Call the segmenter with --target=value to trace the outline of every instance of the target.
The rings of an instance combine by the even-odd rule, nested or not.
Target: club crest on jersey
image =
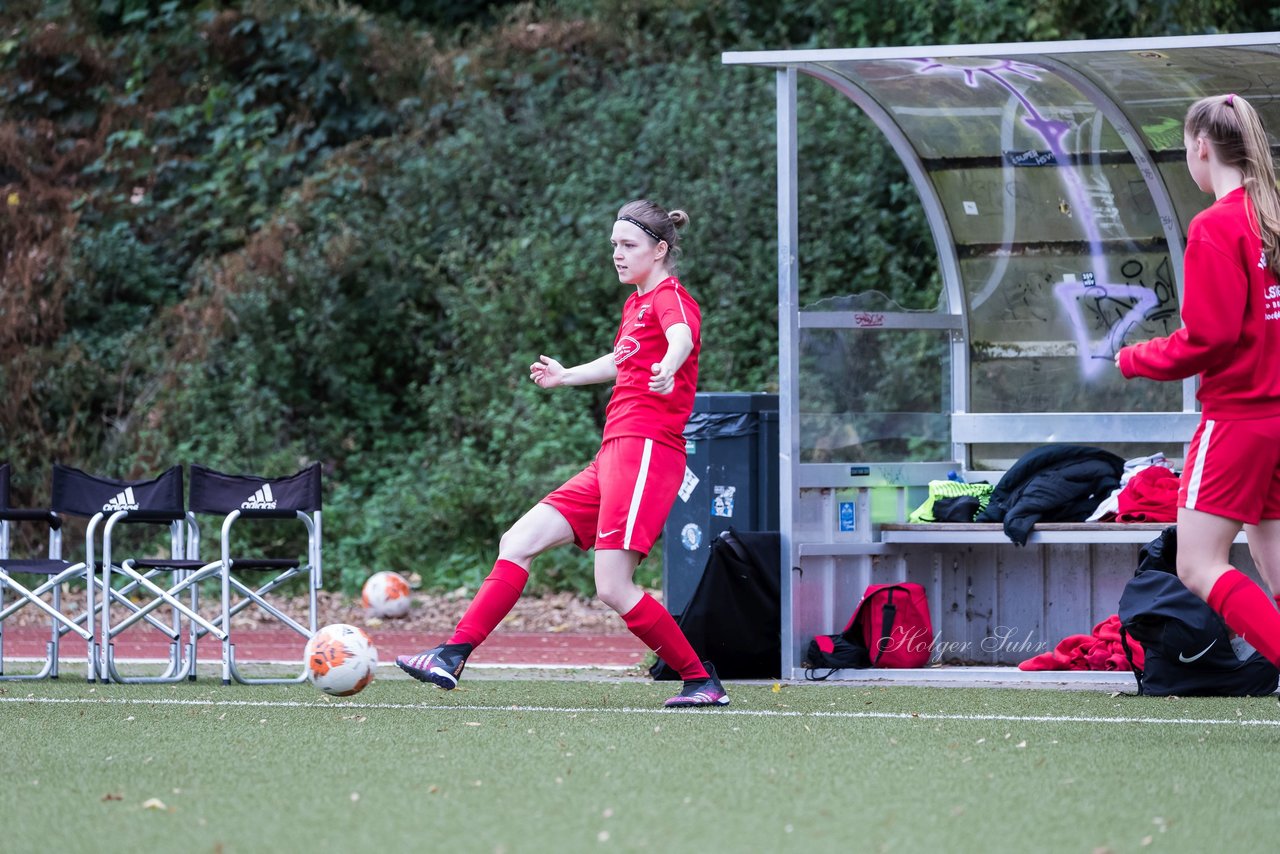
[[[639,351],[640,345],[638,341],[630,336],[623,336],[617,343],[613,355],[613,360],[615,365],[619,365]]]
[[[1259,260],[1257,264],[1258,269],[1267,269],[1267,261],[1265,251],[1264,249],[1260,254]]]

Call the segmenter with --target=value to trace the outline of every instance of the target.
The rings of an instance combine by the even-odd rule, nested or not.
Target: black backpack
[[[1142,669],[1133,666],[1139,694],[1162,696],[1261,696],[1274,693],[1280,680],[1280,670],[1240,638],[1233,637],[1222,620],[1204,601],[1189,591],[1176,575],[1176,526],[1171,526],[1140,550],[1138,569],[1122,593],[1118,614],[1121,622],[1121,641],[1131,665],[1134,661],[1129,637],[1141,642],[1145,655]]]
[[[689,603],[676,621],[699,657],[714,662],[719,677],[731,679],[779,678],[781,665],[780,533],[740,531],[731,527],[712,541],[705,569]],[[649,671],[654,680],[678,680],[680,675],[660,657]]]

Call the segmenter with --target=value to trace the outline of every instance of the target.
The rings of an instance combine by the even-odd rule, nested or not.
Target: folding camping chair
[[[232,680],[243,684],[296,683],[306,679],[305,665],[296,677],[250,677],[240,671],[236,658],[234,618],[252,606],[300,635],[297,660],[302,663],[302,646],[317,631],[317,594],[321,585],[321,470],[318,462],[290,476],[279,478],[224,474],[196,464],[190,465],[190,511],[221,516],[220,560],[222,587],[222,609],[216,625],[223,630],[222,682],[229,685]],[[247,555],[239,543],[233,551],[231,533],[238,520],[297,520],[306,536],[305,555],[290,557],[266,557]],[[307,613],[296,618],[282,611],[284,586],[299,579],[306,584]],[[258,576],[252,584],[241,577],[248,572]],[[240,541],[250,539],[241,534]]]
[[[176,465],[151,480],[123,481],[89,475],[71,467],[55,466],[54,502],[78,503],[80,511],[95,508],[106,518],[102,526],[101,596],[97,648],[100,678],[105,682],[175,682],[187,677],[194,678],[196,625],[221,634],[215,625],[198,614],[198,588],[192,576],[203,564],[185,555],[198,549],[198,534],[189,526],[184,504],[182,468]],[[159,675],[123,676],[115,663],[115,640],[126,630],[143,621],[166,637],[169,650],[167,666]],[[155,547],[144,542],[142,535],[130,535],[128,545],[116,528],[122,524],[167,527],[169,558],[143,556],[118,559],[125,550],[152,552]],[[168,574],[174,581],[166,589],[155,580]],[[189,605],[177,598],[183,591],[189,593]],[[123,576],[123,583],[117,586],[113,576]],[[126,616],[116,621],[115,615],[123,611]],[[163,605],[166,613],[154,613]]]
[[[91,521],[86,561],[74,563],[62,559],[62,518],[52,509],[13,508],[10,503],[10,465],[4,462],[0,467],[0,679],[8,680],[58,678],[60,640],[67,632],[75,633],[85,640],[89,651],[88,678],[93,680],[94,670],[92,651],[93,629],[93,562],[92,533],[99,519]],[[50,638],[46,645],[46,656],[42,668],[34,674],[4,674],[4,623],[27,606],[38,608],[49,618]],[[47,526],[49,540],[47,556],[43,558],[10,558],[12,527],[14,522],[35,523]],[[73,580],[85,580],[87,592],[87,608],[76,616],[63,611],[63,586]],[[15,578],[14,574],[43,576],[47,579],[32,589]],[[5,605],[6,591],[12,591],[18,596],[12,603]]]

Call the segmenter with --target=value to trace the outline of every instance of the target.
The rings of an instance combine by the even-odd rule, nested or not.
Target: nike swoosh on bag
[[[1205,655],[1216,643],[1216,637],[1206,648],[1195,655],[1190,657],[1185,656],[1185,654],[1180,652],[1178,656],[1179,661],[1183,663],[1190,663],[1195,661]]]

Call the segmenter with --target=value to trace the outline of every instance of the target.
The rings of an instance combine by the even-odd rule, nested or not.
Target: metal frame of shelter
[[[1146,39],[724,53],[722,63],[776,69],[779,356],[780,520],[784,565],[793,569],[782,578],[782,675],[796,676],[803,646],[814,634],[837,630],[889,545],[879,537],[879,523],[901,518],[934,479],[1001,470],[1027,446],[1054,441],[1099,444],[1138,455],[1145,442],[1186,443],[1198,419],[1195,381],[1125,387],[1109,363],[1120,344],[1166,334],[1178,325],[1185,227],[1209,201],[1187,177],[1181,122],[1190,103],[1202,96],[1235,92],[1249,99],[1273,133],[1280,130],[1280,33]],[[903,163],[922,204],[937,252],[942,287],[936,311],[911,311],[854,298],[842,304],[801,305],[798,121],[798,76],[812,77],[848,98],[882,133]],[[817,389],[859,381],[861,369],[886,373],[898,357],[888,344],[893,334],[918,336],[934,373],[943,365],[937,393],[914,414],[899,401],[830,403]],[[866,369],[868,353],[882,359]]]

